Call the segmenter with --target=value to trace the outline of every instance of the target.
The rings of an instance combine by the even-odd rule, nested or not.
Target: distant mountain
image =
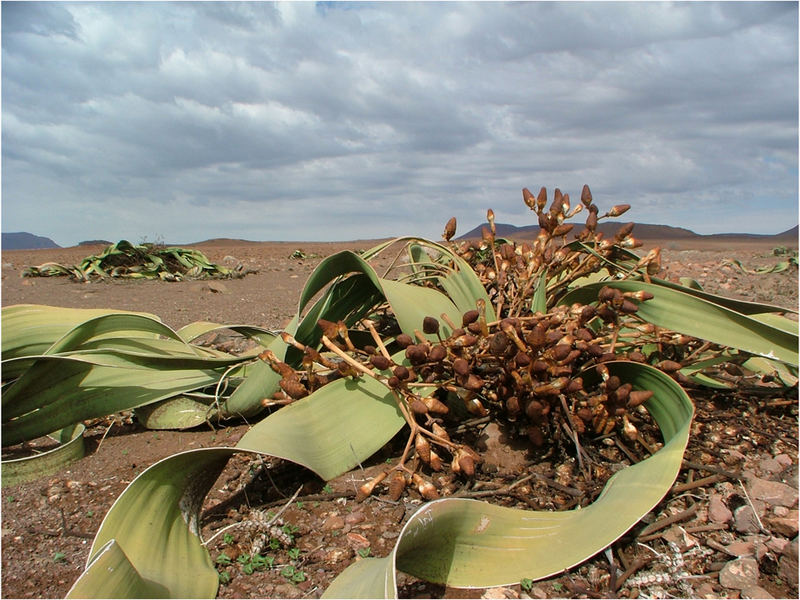
[[[634,237],[641,240],[706,239],[744,238],[786,240],[796,240],[798,236],[798,226],[779,234],[771,235],[744,234],[740,233],[702,235],[684,228],[656,224],[636,223],[633,232]],[[530,239],[535,238],[539,232],[538,224],[520,227],[509,224],[495,223],[497,237],[518,238],[524,237]],[[599,224],[597,230],[603,233],[605,237],[613,236],[626,221],[614,221]],[[457,239],[474,239],[482,237],[482,227],[488,228],[488,222],[476,227]],[[576,222],[573,230],[568,237],[583,230],[583,222]]]
[[[700,237],[699,235],[687,229],[672,226],[637,223],[634,228],[634,236],[639,239],[675,239]],[[518,237],[535,238],[539,232],[538,224],[520,227],[509,224],[495,223],[497,237],[506,237],[513,238]],[[607,236],[612,236],[627,222],[623,221],[616,221],[598,224],[597,230]],[[482,237],[481,231],[483,227],[488,227],[488,223],[476,227],[458,238],[461,239],[472,239]],[[568,236],[581,231],[584,223],[576,222],[573,231]]]
[[[784,232],[777,234],[776,238],[783,240],[794,241],[798,241],[798,236],[800,232],[800,228],[797,224],[794,227]]]
[[[86,246],[103,245],[107,246],[112,244],[112,242],[104,240],[98,240],[87,240],[79,242],[78,246]]]
[[[15,232],[13,233],[2,233],[2,238],[1,245],[3,250],[32,249],[61,248],[49,238],[35,235],[25,232]]]

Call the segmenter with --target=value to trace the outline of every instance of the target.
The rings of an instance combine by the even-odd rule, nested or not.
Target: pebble
[[[720,584],[726,588],[741,589],[757,584],[759,573],[758,563],[754,558],[744,557],[727,562],[720,572],[719,577]]]
[[[734,526],[736,530],[741,533],[756,533],[760,531],[759,525],[753,510],[749,505],[742,505],[734,511]]]
[[[539,599],[543,599],[548,598],[548,594],[547,589],[543,586],[537,586],[533,586],[528,594],[529,597]],[[520,597],[524,597],[522,593]]]
[[[778,461],[774,457],[770,457],[760,461],[759,466],[762,472],[762,473],[766,473],[775,474],[780,473],[785,467]]]
[[[274,597],[279,598],[298,598],[302,596],[303,592],[296,586],[291,584],[285,583],[287,584],[279,584],[274,587]]]
[[[481,599],[494,600],[515,599],[519,599],[520,597],[518,593],[512,589],[504,587],[496,587],[487,589],[481,596]]]
[[[781,537],[771,537],[766,541],[766,545],[769,550],[779,555],[784,553],[791,541]]]
[[[324,531],[337,530],[343,528],[345,524],[345,520],[339,515],[332,515],[325,520],[320,528]]]
[[[770,593],[763,588],[757,585],[752,585],[742,589],[740,597],[742,598],[761,599],[770,599],[775,598]]]
[[[363,512],[357,511],[347,515],[344,520],[346,524],[351,524],[351,525],[363,522],[366,518]]]
[[[347,533],[347,543],[354,548],[366,548],[370,546],[370,543],[368,539],[361,535],[356,533]]]
[[[773,512],[776,517],[786,517],[789,513],[790,512],[788,508],[781,506],[777,506],[773,508]]]
[[[696,598],[715,599],[721,596],[715,591],[714,586],[710,583],[707,582],[695,587]]]
[[[732,555],[740,558],[754,555],[754,542],[747,540],[749,541],[737,541],[725,546],[726,550]]]
[[[732,521],[733,517],[733,513],[728,508],[725,504],[720,494],[711,494],[709,499],[708,514],[709,520],[714,523],[726,523]]]
[[[348,560],[354,555],[352,548],[347,547],[341,548],[335,548],[327,552],[325,556],[325,563],[336,563]]]
[[[219,282],[211,281],[213,282],[208,282],[201,288],[205,291],[209,291],[213,293],[228,294],[230,293],[227,287],[223,284]]]
[[[746,460],[747,457],[742,453],[734,449],[723,449],[724,455],[724,461],[728,464],[736,464],[742,461]]]
[[[748,492],[751,498],[764,501],[774,506],[795,507],[798,502],[798,490],[784,483],[765,480],[760,478],[751,478],[748,483]]]
[[[779,561],[778,570],[778,576],[791,585],[796,588],[798,585],[798,538],[796,537],[787,545]]]
[[[797,536],[798,532],[798,521],[800,518],[800,514],[796,511],[790,511],[790,514],[784,517],[769,517],[764,519],[764,524],[766,528],[785,537],[790,538]]]

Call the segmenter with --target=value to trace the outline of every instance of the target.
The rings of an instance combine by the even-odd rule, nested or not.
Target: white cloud
[[[456,214],[464,231],[481,221],[490,205],[501,220],[533,221],[520,201],[520,188],[557,187],[576,196],[585,182],[601,204],[632,203],[631,219],[685,226],[704,233],[734,229],[776,233],[797,220],[798,5],[791,3],[255,3],[3,3],[3,105],[3,230],[27,230],[68,244],[95,237],[162,237],[186,242],[216,236],[264,239],[341,239],[411,233],[438,237],[446,219]]]

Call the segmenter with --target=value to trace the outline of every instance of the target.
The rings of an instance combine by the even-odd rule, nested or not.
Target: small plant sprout
[[[324,493],[329,494],[333,493],[333,489],[330,485],[330,484],[327,483],[323,486],[322,491]]]
[[[529,578],[523,578],[520,582],[520,586],[525,592],[529,592],[532,590],[533,584],[533,580]]]
[[[61,563],[66,562],[66,554],[63,552],[58,551],[54,553],[53,557],[53,561],[56,563]]]
[[[288,555],[291,560],[295,560],[299,558],[301,553],[300,549],[295,547],[290,549],[289,549],[287,553]]]
[[[223,542],[226,546],[227,545],[231,544],[234,540],[234,536],[228,533],[223,534]]]
[[[371,548],[370,547],[367,547],[363,548],[359,548],[357,551],[358,555],[362,558],[366,558],[370,556],[371,552]]]
[[[303,571],[298,569],[293,565],[286,565],[280,572],[281,575],[288,580],[294,583],[298,583],[302,582],[306,580],[306,575]]]

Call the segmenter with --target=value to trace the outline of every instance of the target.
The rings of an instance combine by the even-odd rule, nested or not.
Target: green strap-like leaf
[[[278,389],[281,376],[273,370],[267,362],[261,360],[257,360],[252,364],[248,366],[245,379],[223,403],[220,409],[220,415],[224,418],[235,416],[249,417],[263,411],[261,400],[272,396]],[[287,345],[281,338],[276,336],[268,345],[268,349],[272,351],[279,360],[285,360]],[[296,317],[287,327],[288,332],[293,332],[296,327]]]
[[[177,330],[177,334],[184,340],[188,342],[192,342],[203,335],[214,331],[223,330],[232,330],[256,341],[263,346],[268,346],[276,336],[275,332],[265,328],[242,324],[223,324],[204,321],[189,324]]]
[[[66,598],[166,598],[170,597],[169,589],[145,578],[140,575],[115,540],[112,539],[100,548],[87,570],[73,585]]]
[[[547,272],[545,269],[540,276],[535,289],[531,303],[531,310],[534,314],[538,312],[543,314],[547,312],[547,297],[546,292]]]
[[[301,314],[307,303],[325,286],[339,277],[351,273],[362,273],[376,289],[380,291],[391,306],[401,328],[405,332],[413,336],[414,329],[421,329],[423,319],[427,316],[437,316],[445,312],[454,322],[461,320],[461,314],[455,304],[443,294],[433,289],[381,278],[367,262],[355,253],[348,251],[344,251],[328,257],[321,262],[310,276],[302,293],[298,307],[298,314]],[[442,324],[442,335],[447,335],[449,326]]]
[[[385,301],[385,297],[382,291],[374,286],[371,280],[364,273],[356,273],[342,279],[335,281],[314,304],[303,317],[296,329],[295,336],[302,343],[312,347],[318,347],[321,337],[321,330],[316,326],[320,318],[335,322],[342,320],[350,326],[358,320],[366,316],[377,306]]]
[[[154,315],[107,309],[80,309],[28,304],[2,307],[2,358],[6,359],[43,354],[53,343],[79,324],[95,317],[112,314],[133,314],[158,319]],[[127,337],[135,332],[115,331],[114,337]],[[4,379],[8,376],[4,372]]]
[[[743,314],[753,316],[759,314],[784,313],[788,312],[797,314],[797,310],[763,303],[752,302],[709,293],[705,291],[695,281],[693,286],[690,279],[683,285],[666,280],[655,278],[651,278],[652,283],[680,291],[701,298]],[[688,278],[681,278],[683,282]]]
[[[798,337],[796,328],[793,333],[771,326],[751,317],[714,303],[702,297],[659,285],[627,280],[596,283],[583,286],[568,293],[561,299],[560,304],[569,305],[576,302],[584,304],[595,302],[599,291],[605,285],[626,292],[646,291],[654,295],[653,299],[638,303],[638,316],[647,322],[688,335],[784,362],[794,365],[798,365]]]
[[[139,356],[104,350],[66,356],[42,356],[21,376],[4,391],[2,398],[2,442],[4,446],[29,440],[86,419],[99,417],[164,399],[177,394],[201,388],[216,383],[227,368],[240,362],[237,358],[223,359],[152,356]]]
[[[236,447],[287,459],[311,469],[324,479],[331,479],[349,470],[378,450],[406,424],[392,394],[384,385],[367,376],[358,380],[340,379],[329,383],[310,395],[279,410],[254,426],[241,439]]]
[[[85,446],[83,436],[85,427],[81,422],[47,436],[59,443],[57,447],[42,453],[23,458],[2,461],[2,486],[16,485],[52,474],[64,468],[70,463],[80,459],[85,455]]]
[[[148,404],[135,409],[135,416],[139,423],[147,429],[162,430],[178,430],[189,429],[203,424],[217,416],[217,412],[210,407],[210,403],[200,402],[190,397],[183,395],[177,395],[161,401]]]
[[[117,499],[102,522],[91,548],[86,569],[67,595],[71,598],[84,597],[107,598],[133,594],[136,598],[141,590],[148,594],[172,598],[214,598],[218,585],[218,576],[208,553],[199,538],[199,513],[204,497],[235,450],[231,448],[209,448],[175,454],[155,464],[140,474]],[[111,541],[119,550],[104,560],[94,560],[109,549],[105,546]],[[108,565],[125,567],[122,575],[108,573]],[[110,576],[119,582],[110,584],[105,580]],[[117,552],[122,551],[126,561]]]
[[[186,344],[176,332],[156,318],[143,315],[119,313],[110,313],[85,320],[74,327],[51,345],[44,353],[52,355],[78,349],[86,342],[112,334],[116,337],[121,337],[118,332],[123,331],[128,334],[123,337],[144,337],[150,339],[159,335]]]
[[[797,267],[797,259],[778,262],[777,264],[769,266],[759,267],[752,269],[747,268],[739,259],[726,259],[723,263],[736,267],[743,272],[751,274],[757,274],[778,273],[786,270],[792,267]]]
[[[323,597],[342,598],[396,598],[395,568],[423,579],[456,587],[483,587],[514,584],[524,578],[539,579],[551,576],[577,565],[610,545],[625,533],[661,500],[677,477],[688,438],[693,411],[692,403],[680,386],[662,372],[645,365],[628,363],[607,363],[612,373],[633,384],[635,388],[652,390],[656,393],[646,406],[661,429],[666,444],[656,454],[615,474],[609,481],[598,499],[590,507],[562,512],[527,511],[507,508],[469,499],[442,499],[423,505],[411,518],[403,529],[394,550],[385,558],[361,560],[344,571],[326,591]]]
[[[486,317],[488,321],[496,320],[493,307],[486,291],[478,276],[466,261],[446,247],[423,239],[419,238],[409,244],[409,252],[412,268],[418,265],[433,265],[432,275],[456,306],[461,314],[476,308],[477,299],[482,299],[486,307]],[[429,262],[429,257],[425,249],[429,249],[438,255],[438,260],[435,264]]]

